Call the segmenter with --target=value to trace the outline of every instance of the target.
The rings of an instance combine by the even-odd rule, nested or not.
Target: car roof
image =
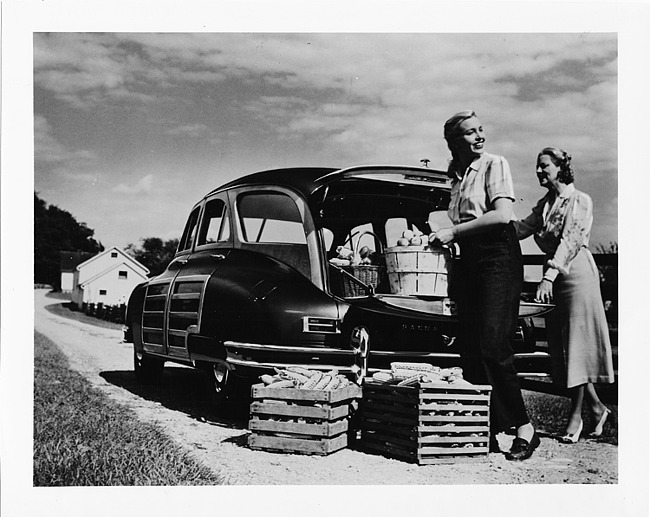
[[[441,170],[431,169],[425,167],[390,165],[362,165],[346,168],[308,167],[285,168],[262,171],[243,176],[225,184],[209,193],[206,197],[218,192],[245,186],[266,185],[284,186],[297,191],[305,197],[309,197],[315,190],[321,186],[343,178],[356,177],[371,179],[377,179],[383,176],[388,177],[400,174],[402,179],[410,174],[414,177],[426,178],[445,190],[450,188],[446,172]]]

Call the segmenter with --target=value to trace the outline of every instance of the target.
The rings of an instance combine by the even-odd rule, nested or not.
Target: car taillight
[[[340,334],[340,320],[335,318],[329,318],[311,317],[307,316],[303,318],[303,332],[315,333]]]

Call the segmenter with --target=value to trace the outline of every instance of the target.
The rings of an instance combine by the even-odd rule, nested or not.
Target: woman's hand
[[[435,241],[438,241],[443,244],[448,244],[454,241],[454,235],[453,228],[444,228],[439,230],[435,234]]]
[[[543,279],[538,285],[536,292],[535,301],[546,303],[551,303],[553,299],[553,283],[547,279]]]

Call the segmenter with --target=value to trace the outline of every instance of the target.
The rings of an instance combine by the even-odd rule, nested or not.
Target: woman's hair
[[[454,140],[461,134],[458,129],[461,123],[466,120],[477,116],[473,110],[465,110],[455,114],[446,121],[444,125],[444,137],[447,142],[448,147],[451,152],[452,156],[448,172],[449,177],[453,177],[453,173],[452,170],[458,162],[457,152],[453,144]]]
[[[458,130],[458,126],[465,120],[477,116],[473,110],[466,110],[457,113],[451,117],[445,122],[444,127],[444,137],[448,143],[460,134]]]
[[[538,158],[543,155],[549,156],[554,164],[560,168],[557,176],[559,181],[567,185],[574,182],[574,172],[571,166],[571,155],[559,148],[555,147],[546,147],[538,154]]]

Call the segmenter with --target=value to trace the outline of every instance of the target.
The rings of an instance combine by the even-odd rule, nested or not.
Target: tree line
[[[34,283],[50,285],[56,290],[60,289],[61,263],[61,252],[83,252],[97,254],[105,249],[101,242],[94,238],[95,231],[87,226],[85,222],[79,222],[71,213],[45,201],[35,191],[34,196]],[[125,251],[150,270],[150,275],[154,276],[164,271],[173,258],[178,244],[178,239],[163,240],[157,237],[142,238],[138,244],[131,243],[126,246]]]

